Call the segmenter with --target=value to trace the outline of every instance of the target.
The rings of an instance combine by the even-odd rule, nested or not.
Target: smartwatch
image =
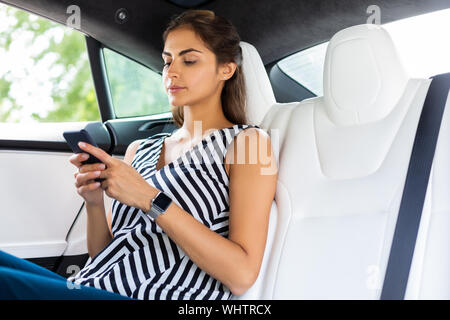
[[[164,193],[164,192],[160,191],[152,200],[150,210],[145,213],[153,219],[153,220],[157,218],[157,217],[165,212],[173,200]]]

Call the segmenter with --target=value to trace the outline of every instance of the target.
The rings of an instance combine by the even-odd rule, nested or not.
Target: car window
[[[407,71],[411,77],[426,78],[437,74],[450,72],[450,40],[448,42],[450,26],[450,9],[446,9],[385,24],[382,25],[390,35],[396,46],[399,55]],[[278,62],[278,66],[286,75],[312,92],[317,96],[323,96],[323,69],[328,42],[326,42],[301,51],[289,56]]]
[[[76,30],[15,8],[0,4],[0,123],[24,123],[96,121],[100,120],[100,116],[91,74],[84,35]]]
[[[278,62],[278,66],[284,73],[316,95],[319,96],[323,95],[322,83],[322,79],[325,55],[328,42],[303,50],[284,59]]]
[[[107,74],[114,110],[117,118],[133,117],[151,115],[165,113],[170,111],[170,104],[162,82],[162,76],[156,72],[130,59],[105,47],[103,50]]]

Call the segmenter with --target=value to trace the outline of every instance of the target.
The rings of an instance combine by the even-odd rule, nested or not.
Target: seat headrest
[[[246,88],[247,117],[250,124],[259,125],[268,111],[276,102],[270,81],[261,58],[255,47],[249,43],[241,41],[240,44],[242,51],[242,55],[243,59],[242,64],[242,70],[244,75]]]
[[[339,126],[359,125],[380,120],[387,116],[395,106],[402,95],[409,78],[399,58],[391,37],[383,27],[372,24],[362,24],[343,29],[334,35],[328,45],[325,59],[323,80],[324,90],[324,101],[327,114],[332,122]]]

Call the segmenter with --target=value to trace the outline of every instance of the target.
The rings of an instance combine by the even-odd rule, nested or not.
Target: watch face
[[[154,199],[153,204],[154,205],[161,209],[161,211],[163,211],[167,210],[168,207],[172,201],[167,195],[162,192]]]

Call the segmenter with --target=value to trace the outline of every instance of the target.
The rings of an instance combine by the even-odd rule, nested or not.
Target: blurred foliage
[[[125,117],[129,117],[170,112],[170,104],[162,83],[161,76],[155,72],[111,50],[105,48],[104,53],[108,79],[111,88],[112,98],[116,115],[118,118]],[[151,105],[151,110],[148,109]],[[144,92],[149,94],[142,94]]]
[[[25,32],[31,33],[31,38],[26,45],[32,45],[42,37],[48,40],[45,47],[38,54],[30,55],[34,62],[34,66],[44,59],[54,57],[54,62],[51,67],[58,67],[61,71],[56,75],[50,72],[47,79],[52,88],[51,95],[53,106],[46,115],[41,115],[38,110],[31,114],[32,118],[40,122],[92,121],[98,121],[100,117],[89,66],[84,37],[81,33],[53,22],[14,8],[2,5],[0,10],[6,10],[6,16],[15,18],[15,23],[8,24],[6,32],[0,33],[0,45],[5,51],[9,50],[11,45],[16,38]],[[8,79],[4,74],[0,81],[0,122],[19,122],[20,120],[10,120],[12,111],[23,109],[10,94],[11,85],[14,79]],[[56,37],[54,32],[56,28],[63,30],[63,37]],[[30,74],[34,70],[25,70],[25,74]],[[24,87],[24,93],[28,93]]]
[[[45,44],[44,48],[37,53],[30,53],[30,57],[33,61],[34,67],[44,60],[52,59],[51,69],[58,72],[49,72],[46,80],[51,86],[51,99],[54,105],[44,116],[41,109],[32,113],[30,117],[39,122],[99,121],[100,117],[87,54],[84,35],[77,31],[17,9],[0,4],[0,10],[6,11],[6,17],[13,17],[7,27],[6,31],[0,34],[0,48],[7,52],[15,40],[27,33],[31,35],[26,46],[30,48],[37,42]],[[117,117],[129,117],[154,114],[170,111],[170,105],[162,84],[160,75],[141,65],[105,48],[105,57],[113,102]],[[11,86],[15,80],[11,75],[11,71],[0,75],[0,122],[21,122],[10,115],[15,111],[22,110],[24,106],[19,105],[15,98],[11,94]],[[36,71],[24,64],[24,74],[29,75]],[[23,94],[34,95],[28,88],[23,88]]]
[[[6,80],[2,78],[0,78],[0,122],[8,122],[9,119],[13,111],[17,110],[21,110],[23,107],[18,105],[14,99],[9,98],[9,90],[10,92],[11,83]],[[6,98],[1,99],[3,98],[2,97],[8,97]],[[9,106],[6,105],[8,104]]]

